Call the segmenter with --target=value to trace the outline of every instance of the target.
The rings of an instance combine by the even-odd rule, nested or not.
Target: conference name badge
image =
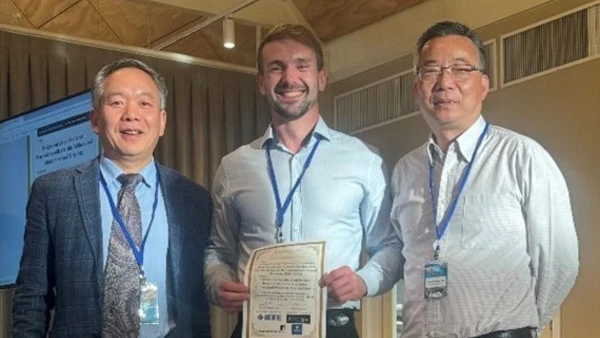
[[[440,260],[432,260],[425,265],[424,270],[424,285],[425,299],[430,300],[435,300],[440,299],[447,296],[448,271],[447,264]]]
[[[154,283],[143,280],[141,287],[139,317],[140,315],[140,323],[144,325],[158,325],[159,323],[158,291],[158,286]]]

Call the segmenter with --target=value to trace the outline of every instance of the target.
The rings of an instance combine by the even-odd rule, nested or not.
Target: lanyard
[[[278,227],[278,243],[283,243],[283,237],[282,229],[283,223],[283,217],[290,205],[292,197],[300,184],[301,180],[311,163],[313,157],[319,145],[321,138],[317,136],[317,140],[306,160],[304,164],[303,169],[290,192],[288,194],[282,206],[273,165],[270,150],[271,141],[267,146],[268,167],[269,175],[275,196],[277,213],[276,214],[276,223]]]
[[[115,204],[113,199],[109,191],[108,186],[100,170],[99,173],[100,180],[108,199],[112,212],[113,216],[119,225],[127,241],[132,249],[134,255],[137,263],[140,268],[140,272],[143,277],[144,273],[143,267],[144,257],[144,252],[146,241],[154,220],[158,202],[158,188],[160,184],[160,177],[158,167],[156,169],[156,184],[150,222],[143,239],[139,251],[130,233],[123,221],[119,211]]]
[[[484,137],[487,132],[490,123],[486,123],[485,127],[479,137],[470,162],[466,166],[461,176],[457,193],[450,205],[446,216],[438,226],[437,221],[437,204],[434,197],[433,176],[433,164],[429,162],[429,188],[433,211],[434,223],[436,223],[436,227],[437,241],[434,256],[435,260],[439,258],[439,253],[440,249],[439,242],[446,230],[455,211],[459,197],[464,188],[472,167],[472,165]]]

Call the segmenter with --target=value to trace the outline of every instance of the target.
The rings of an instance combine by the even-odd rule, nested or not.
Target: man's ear
[[[324,91],[325,88],[327,83],[328,73],[326,68],[324,66],[318,73],[318,87],[319,91]]]
[[[257,87],[258,87],[260,93],[264,96],[267,94],[267,90],[266,90],[264,81],[264,77],[260,71],[259,71],[256,76]]]
[[[90,111],[90,121],[93,131],[97,134],[99,134],[99,124],[100,114],[94,109]]]
[[[167,114],[165,110],[161,110],[160,115],[160,125],[159,136],[161,137],[164,135],[166,127],[167,119]]]
[[[482,81],[481,86],[482,84],[482,90],[481,99],[484,100],[489,92],[490,85],[490,81],[488,76],[485,74],[483,74],[481,81]]]

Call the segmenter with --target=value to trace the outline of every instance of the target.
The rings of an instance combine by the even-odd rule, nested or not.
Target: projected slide
[[[23,245],[25,222],[25,211],[31,185],[36,178],[51,171],[73,166],[96,157],[99,152],[99,142],[90,125],[91,95],[88,91],[25,113],[14,118],[0,122],[0,188],[0,249],[0,287],[15,284]]]
[[[30,161],[31,165],[30,182],[42,174],[62,168],[73,166],[97,155],[98,149],[97,137],[94,133],[90,133],[89,111],[51,124],[38,129],[36,136],[30,136],[31,141],[30,145]]]

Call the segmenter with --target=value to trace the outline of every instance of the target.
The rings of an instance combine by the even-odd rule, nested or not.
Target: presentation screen
[[[16,281],[24,240],[24,231],[26,220],[25,213],[31,185],[36,178],[46,173],[59,169],[73,166],[96,157],[99,153],[99,141],[90,124],[90,111],[92,110],[91,91],[86,91],[43,106],[0,122],[0,288],[11,287]]]

